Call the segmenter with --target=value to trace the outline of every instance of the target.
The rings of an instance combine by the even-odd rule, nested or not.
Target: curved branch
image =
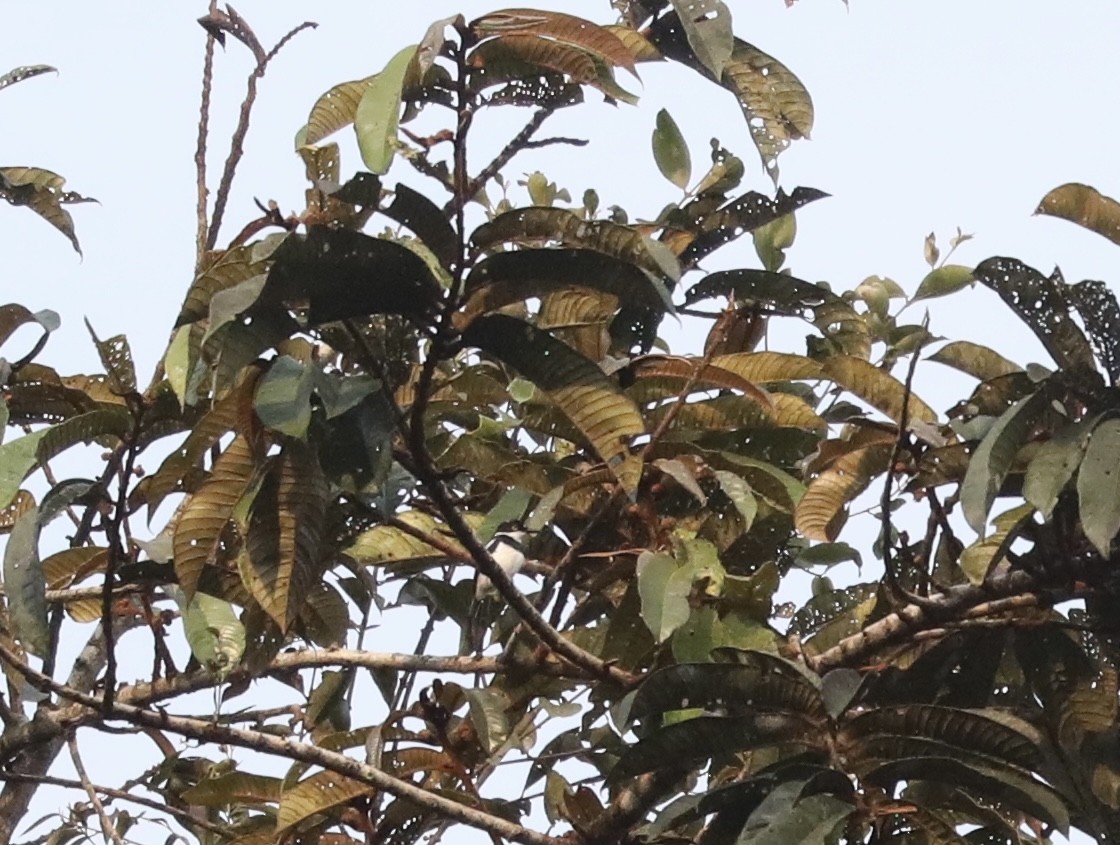
[[[502,818],[430,792],[345,755],[293,739],[283,739],[264,733],[145,709],[120,703],[119,698],[105,716],[140,726],[165,731],[202,742],[231,745],[323,768],[372,786],[416,804],[444,817],[526,845],[566,845],[566,840],[542,834]],[[0,657],[38,689],[56,694],[95,712],[105,705],[100,698],[80,693],[28,667],[6,647],[0,645]]]

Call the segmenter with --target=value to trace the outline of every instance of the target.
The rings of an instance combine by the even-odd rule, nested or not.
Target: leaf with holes
[[[95,345],[107,375],[110,390],[117,395],[124,395],[136,393],[136,377],[135,368],[127,338],[123,335],[116,335],[104,341],[99,339],[87,318],[85,325]]]
[[[464,334],[463,341],[493,355],[531,381],[561,410],[592,444],[628,494],[634,497],[642,471],[641,459],[629,451],[629,440],[646,432],[640,411],[597,366],[548,333],[515,318],[502,314],[491,314],[476,319]]]
[[[491,13],[476,19],[469,24],[469,29],[481,40],[496,36],[521,35],[532,35],[577,47],[598,57],[601,61],[620,66],[637,75],[632,52],[610,28],[600,26],[582,18],[558,12],[532,9],[508,9]]]
[[[688,44],[697,60],[715,80],[721,79],[731,57],[735,44],[730,10],[722,0],[672,0],[677,24],[683,29]],[[671,21],[674,16],[666,15]]]
[[[1091,370],[1095,368],[1092,348],[1081,330],[1069,315],[1070,302],[1065,281],[1058,269],[1049,278],[1015,258],[993,257],[982,262],[974,271],[975,278],[998,294],[1039,339],[1058,365],[1063,368]]]
[[[309,115],[302,143],[308,145],[315,145],[333,133],[353,123],[359,104],[376,77],[372,76],[361,79],[346,82],[335,85],[316,100]]]
[[[1105,419],[1092,430],[1079,470],[1077,486],[1080,518],[1085,535],[1104,558],[1109,558],[1112,541],[1120,529],[1120,419]]]
[[[604,220],[586,221],[566,209],[542,207],[532,207],[512,210],[477,228],[472,235],[472,243],[481,250],[503,243],[514,242],[536,244],[552,241],[603,253],[629,263],[674,283],[680,278],[680,269],[676,260],[663,245],[651,240],[632,227]]]
[[[210,475],[198,490],[186,501],[175,529],[173,541],[175,571],[187,601],[193,597],[205,566],[216,563],[223,551],[223,541],[226,527],[243,496],[257,483],[260,467],[254,449],[246,437],[239,435],[219,457]]]
[[[97,202],[94,198],[84,197],[74,192],[64,190],[65,180],[62,176],[45,169],[30,167],[2,167],[0,171],[0,197],[17,206],[26,206],[64,234],[78,253],[82,254],[74,229],[72,216],[61,206],[65,204]]]
[[[38,65],[20,66],[0,76],[0,89],[2,89],[36,76],[52,72],[57,73],[57,69],[51,66],[43,64]]]
[[[472,69],[470,79],[471,88],[480,92],[490,86],[527,78],[538,78],[550,71],[565,74],[574,83],[595,88],[608,97],[630,104],[636,104],[638,97],[620,86],[614,76],[611,63],[580,47],[560,41],[547,39],[536,35],[510,34],[487,40],[471,51],[468,61]]]
[[[464,308],[468,315],[491,312],[511,303],[573,288],[590,289],[615,296],[622,302],[636,303],[662,313],[673,313],[673,304],[664,284],[630,261],[590,249],[536,249],[497,253],[485,258],[473,267],[466,281],[466,304]]]
[[[312,586],[319,577],[319,551],[328,494],[327,482],[310,445],[290,437],[285,441],[279,456],[271,460],[250,508],[244,556],[240,559],[243,579],[257,601],[283,632],[301,611]]]
[[[280,805],[276,823],[276,832],[279,836],[306,819],[376,792],[375,787],[330,771],[325,771],[314,774],[284,791],[280,798]]]
[[[1116,244],[1120,244],[1120,202],[1102,194],[1096,188],[1080,183],[1068,183],[1052,190],[1043,197],[1035,213],[1062,218],[1081,226],[1106,238]]]
[[[1049,405],[1049,398],[1042,392],[1037,392],[1016,402],[999,418],[988,432],[973,455],[961,486],[961,506],[967,522],[980,536],[984,534],[988,512],[1020,448],[1024,443],[1034,424]]]

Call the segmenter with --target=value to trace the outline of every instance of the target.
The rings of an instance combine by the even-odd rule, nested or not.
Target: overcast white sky
[[[738,34],[782,60],[807,84],[816,104],[814,140],[797,143],[781,160],[783,187],[814,186],[833,195],[799,213],[799,235],[788,262],[797,275],[847,289],[870,274],[888,275],[912,292],[925,272],[921,241],[932,229],[945,241],[957,225],[977,236],[957,254],[966,265],[996,254],[1015,255],[1047,273],[1058,262],[1070,280],[1114,277],[1120,250],[1064,221],[1030,216],[1044,192],[1066,181],[1082,181],[1119,195],[1115,91],[1120,75],[1120,4],[1107,0],[852,0],[849,12],[839,0],[803,0],[788,10],[781,0],[730,0]],[[67,176],[70,187],[103,203],[72,208],[86,257],[81,261],[59,234],[26,210],[0,208],[5,244],[0,299],[60,312],[64,327],[40,359],[68,372],[97,366],[81,321],[87,316],[102,337],[127,331],[143,375],[154,367],[191,276],[194,254],[194,152],[203,33],[195,22],[207,3],[180,1],[99,3],[3,1],[7,32],[1,71],[23,64],[49,63],[62,71],[0,91],[4,127],[0,164],[45,166]],[[303,168],[291,143],[316,97],[333,84],[374,73],[403,45],[417,41],[430,21],[461,11],[470,19],[502,4],[444,0],[336,2],[241,0],[235,5],[267,46],[300,20],[313,19],[321,26],[298,36],[272,65],[264,82],[224,234],[228,238],[257,213],[251,198],[276,199],[284,211],[302,208]],[[641,66],[645,89],[623,78],[624,84],[644,95],[638,108],[591,105],[559,114],[544,133],[589,137],[589,149],[533,152],[516,159],[512,174],[541,169],[577,197],[588,186],[638,216],[652,216],[678,193],[655,172],[648,141],[658,107],[669,108],[691,144],[695,174],[702,172],[713,135],[742,156],[749,167],[745,187],[770,191],[732,96],[678,66]],[[1046,359],[1039,346],[992,294],[976,289],[933,311],[933,331],[990,344],[1019,362]],[[217,175],[249,67],[247,52],[234,42],[218,55],[211,173]],[[607,0],[537,3],[605,23],[614,20]],[[713,259],[708,269],[759,265],[747,239]],[[343,132],[345,176],[361,166],[348,132]],[[486,145],[488,114],[474,130],[480,146]],[[388,178],[413,178],[411,169],[399,163]],[[492,124],[511,128],[508,112]],[[490,133],[495,148],[507,136]]]

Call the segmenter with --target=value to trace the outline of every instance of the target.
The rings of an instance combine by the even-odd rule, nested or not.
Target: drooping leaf
[[[512,210],[477,228],[471,238],[473,244],[482,250],[503,242],[543,243],[551,241],[604,253],[635,266],[675,283],[680,277],[680,269],[672,255],[661,245],[645,237],[632,227],[605,220],[585,221],[572,212],[561,208],[532,207]]]
[[[17,303],[10,303],[0,307],[0,347],[4,344],[20,326],[32,323],[36,323],[48,334],[57,329],[61,323],[56,312],[45,310],[34,313],[24,306]]]
[[[43,64],[38,65],[20,66],[0,76],[0,90],[30,78],[47,73],[53,72],[58,73],[57,69],[51,66]]]
[[[983,536],[988,513],[1020,447],[1024,444],[1030,429],[1049,403],[1048,397],[1042,392],[1037,392],[1018,401],[999,418],[986,435],[973,455],[961,487],[961,504],[967,523],[979,534]]]
[[[825,376],[883,413],[896,423],[901,423],[905,406],[906,410],[905,417],[908,424],[918,422],[935,422],[938,414],[918,397],[911,393],[907,397],[904,384],[893,377],[885,370],[875,366],[865,360],[851,356],[833,356],[822,362]]]
[[[994,257],[982,262],[974,272],[975,278],[986,286],[997,292],[1039,339],[1058,365],[1063,368],[1092,370],[1094,366],[1092,349],[1081,330],[1069,316],[1070,304],[1064,280],[1056,268],[1052,277],[1046,277],[1034,269],[1013,258]]]
[[[1100,422],[1090,433],[1078,474],[1079,511],[1083,530],[1086,536],[1103,557],[1109,558],[1112,541],[1120,529],[1120,420],[1110,418]]]
[[[38,462],[37,457],[39,442],[48,430],[43,429],[0,445],[0,506],[7,506],[13,501],[24,479],[36,466]]]
[[[280,778],[261,775],[256,775],[241,771],[235,771],[204,779],[181,793],[181,798],[193,805],[208,807],[223,808],[233,804],[263,804],[276,802],[281,798],[282,782]]]
[[[857,807],[852,803],[827,794],[814,794],[803,798],[791,806],[786,803],[785,808],[761,818],[757,818],[763,811],[765,804],[751,816],[737,842],[743,845],[762,845],[766,843],[777,842],[801,845],[812,845],[835,841],[838,829],[853,815],[857,813]]]
[[[64,234],[81,256],[81,249],[75,233],[71,215],[61,206],[65,204],[97,202],[94,198],[83,197],[75,192],[64,190],[65,178],[46,169],[31,167],[0,167],[0,197],[17,206],[26,206]]]
[[[883,432],[878,441],[853,449],[830,463],[826,469],[810,482],[795,511],[795,525],[808,539],[832,543],[836,538],[836,519],[844,507],[867,488],[873,478],[885,470],[895,446],[895,437],[888,432]]]
[[[307,308],[310,322],[316,324],[373,314],[400,314],[422,321],[430,314],[439,296],[439,284],[421,258],[401,245],[348,230],[311,227],[306,236],[290,235],[274,253],[274,261],[266,283],[252,312],[280,305]]]
[[[237,436],[218,459],[208,479],[186,502],[174,533],[174,561],[176,574],[187,602],[193,598],[204,567],[208,564],[216,563],[223,549],[223,534],[241,497],[256,483],[259,467],[254,448],[245,436]]]
[[[945,345],[926,359],[952,367],[973,376],[983,382],[1013,373],[1022,371],[1022,368],[988,347],[966,341],[955,341]]]
[[[1070,221],[1101,235],[1116,244],[1120,244],[1120,204],[1114,199],[1104,195],[1091,186],[1079,183],[1067,183],[1048,192],[1040,202],[1035,213],[1058,217]]]
[[[208,254],[201,263],[198,274],[189,288],[175,323],[177,327],[200,320],[210,313],[211,300],[220,291],[228,290],[261,274],[264,270],[260,263],[255,261],[251,247],[236,247],[228,250]]]
[[[243,577],[256,600],[282,631],[286,631],[301,609],[319,575],[319,552],[328,493],[327,484],[311,447],[302,441],[291,438],[285,441],[279,456],[271,462],[250,509],[246,546],[247,556],[241,560]]]
[[[403,89],[410,66],[416,62],[417,45],[402,48],[387,64],[381,73],[377,74],[363,91],[355,113],[354,123],[360,152],[366,167],[375,174],[383,174],[389,170],[395,152]]]
[[[578,47],[597,56],[602,61],[623,67],[636,75],[633,54],[611,28],[603,27],[585,19],[558,12],[533,9],[515,8],[490,13],[474,20],[469,24],[469,28],[480,40],[495,36],[522,35],[533,35]]]
[[[732,55],[735,44],[730,10],[721,0],[672,0],[677,19],[685,34],[689,47],[699,62],[716,81],[721,79]]]
[[[449,269],[458,259],[458,248],[456,236],[446,216],[429,198],[402,183],[398,183],[395,188],[393,202],[382,212],[387,216],[412,230],[429,249],[435,254],[444,268]]]
[[[318,98],[312,108],[308,118],[305,137],[301,140],[305,144],[312,145],[317,144],[330,135],[353,122],[360,102],[376,76],[371,76],[363,79],[341,83],[334,86]]]
[[[12,633],[28,652],[39,657],[46,657],[50,647],[50,636],[47,618],[46,586],[38,551],[39,525],[39,507],[33,506],[17,519],[7,539],[3,560],[3,577]]]
[[[655,129],[652,136],[652,148],[655,161],[662,175],[681,190],[685,190],[691,178],[691,160],[687,144],[678,126],[666,109],[662,109],[657,113]]]
[[[550,335],[525,322],[503,314],[489,314],[475,320],[464,334],[464,342],[493,355],[534,383],[561,410],[592,444],[628,494],[634,495],[641,475],[641,459],[630,453],[629,440],[645,432],[644,423],[637,408],[596,365]]]

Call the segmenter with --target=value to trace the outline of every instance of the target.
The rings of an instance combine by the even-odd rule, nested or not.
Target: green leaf
[[[725,470],[717,470],[714,474],[724,494],[730,499],[742,518],[744,523],[743,531],[748,532],[757,515],[758,509],[758,502],[748,482],[739,475]]]
[[[1106,419],[1092,430],[1079,471],[1078,480],[1079,511],[1083,529],[1086,536],[1103,557],[1109,558],[1112,541],[1120,529],[1120,419]]]
[[[645,551],[639,557],[636,570],[639,594],[641,598],[641,616],[657,642],[662,642],[666,639],[689,618],[690,612],[688,597],[691,591],[691,577],[687,581],[673,577],[679,569],[677,561],[668,554]]]
[[[711,660],[711,651],[726,644],[722,622],[715,607],[707,606],[692,611],[686,622],[674,631],[672,637],[672,650],[674,658],[679,661],[693,663]]]
[[[1110,197],[1103,195],[1093,187],[1078,183],[1068,183],[1050,191],[1041,201],[1035,213],[1058,217],[1075,223],[1106,238],[1116,244],[1120,244],[1120,203]]]
[[[662,175],[681,190],[685,190],[691,178],[691,162],[688,146],[677,124],[666,109],[661,109],[656,116],[656,126],[652,136],[652,148],[655,161]]]
[[[752,815],[736,841],[737,845],[768,845],[773,842],[785,845],[822,845],[837,841],[837,829],[858,810],[853,803],[839,799],[829,794],[818,794],[806,796],[790,807],[787,798],[774,794],[779,806],[774,813],[756,819],[766,809],[767,801]]]
[[[472,689],[463,691],[468,701],[470,716],[483,751],[489,755],[498,749],[509,738],[511,727],[506,712],[511,703],[508,696],[502,691],[492,688]]]
[[[47,617],[46,586],[38,551],[39,526],[39,507],[34,505],[18,518],[11,530],[4,550],[3,567],[5,593],[7,597],[12,633],[29,653],[42,658],[47,656],[50,646],[50,637]]]
[[[794,242],[797,229],[795,214],[786,214],[752,231],[752,237],[756,251],[766,271],[774,272],[780,270],[785,261],[785,252]]]
[[[1024,478],[1023,497],[1035,507],[1044,518],[1049,519],[1061,493],[1081,464],[1090,436],[1100,419],[1099,414],[1064,427],[1042,445],[1029,464]]]
[[[864,676],[857,670],[849,668],[837,668],[826,673],[822,679],[821,694],[826,710],[831,718],[835,720],[848,709],[863,684]]]
[[[984,438],[970,460],[961,488],[961,505],[967,522],[979,536],[984,534],[988,513],[1020,447],[1024,444],[1033,424],[1049,405],[1049,400],[1041,391],[1017,401],[995,423]]]
[[[403,88],[410,65],[416,61],[417,45],[412,45],[399,51],[365,89],[357,107],[354,120],[360,153],[367,168],[375,174],[383,174],[387,172],[392,162],[396,146]]]
[[[315,367],[309,367],[289,356],[283,355],[273,360],[258,384],[254,399],[254,407],[259,418],[264,425],[293,437],[304,437],[311,419],[311,397],[315,381]]]
[[[975,278],[971,269],[960,265],[946,265],[935,269],[928,273],[922,281],[912,299],[914,301],[948,295],[975,284]]]
[[[220,678],[227,676],[237,665],[245,649],[245,629],[239,620],[231,604],[204,593],[196,593],[189,603],[181,590],[172,589],[183,615],[184,631],[194,657],[208,670]]]
[[[0,507],[5,507],[12,502],[24,479],[38,464],[38,447],[40,441],[49,429],[43,429],[0,445]]]
[[[637,407],[599,367],[551,335],[527,323],[504,314],[489,314],[474,320],[463,336],[464,342],[493,355],[534,383],[588,439],[627,493],[632,497],[636,492],[642,469],[641,459],[629,450],[629,440],[646,432],[644,423]]]
[[[330,771],[323,771],[310,776],[284,792],[281,797],[276,822],[276,835],[282,834],[301,822],[376,791],[375,787]]]
[[[734,39],[731,14],[726,4],[718,0],[671,0],[686,35],[688,43],[699,62],[707,69],[713,79],[720,80],[734,49]]]

